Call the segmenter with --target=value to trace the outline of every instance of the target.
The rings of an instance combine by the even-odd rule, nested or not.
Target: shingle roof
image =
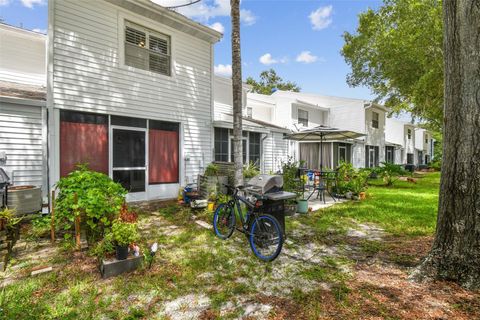
[[[16,83],[12,82],[0,81],[0,96],[6,97],[21,98],[28,99],[46,101],[46,88],[42,86],[38,86],[25,84]]]

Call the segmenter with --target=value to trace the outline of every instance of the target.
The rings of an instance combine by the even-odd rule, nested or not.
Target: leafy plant
[[[282,162],[283,184],[283,188],[285,191],[292,192],[296,194],[296,199],[303,198],[303,187],[301,179],[298,179],[297,176],[299,167],[302,165],[302,162],[295,161],[293,157],[288,157],[286,162]]]
[[[252,178],[260,174],[260,172],[258,168],[253,162],[250,162],[244,166],[243,171],[243,177],[247,179]]]
[[[367,187],[368,181],[369,175],[370,177],[371,171],[368,169],[360,169],[351,180],[351,183],[348,185],[350,186],[350,190],[353,194],[357,195],[360,193],[365,191]]]
[[[56,211],[56,220],[60,227],[66,230],[72,229],[76,215],[80,215],[82,221],[85,225],[89,242],[99,240],[103,235],[106,227],[110,226],[112,221],[117,218],[123,203],[127,191],[118,183],[114,182],[105,174],[89,170],[84,166],[79,166],[79,168],[60,180],[57,184],[59,192],[55,205]]]
[[[111,232],[106,232],[104,238],[100,241],[96,243],[90,251],[90,255],[91,254],[101,259],[108,255],[108,254],[112,254],[115,250],[115,247],[113,239],[113,233]]]
[[[123,222],[119,220],[115,220],[112,225],[112,229],[111,230],[113,243],[119,246],[127,246],[139,239],[139,235],[136,223],[131,223]]]
[[[128,207],[129,206],[125,203],[121,206],[119,218],[124,222],[134,223],[138,220],[138,216],[137,212]]]
[[[50,235],[51,223],[51,217],[48,215],[44,216],[41,216],[36,218],[32,220],[32,227],[29,234],[29,237],[36,239],[49,236]]]
[[[216,164],[210,163],[205,170],[205,176],[218,176],[219,168]]]
[[[393,186],[394,182],[397,181],[400,176],[405,174],[405,171],[401,165],[399,165],[387,162],[382,162],[382,166],[378,168],[377,167],[377,172],[379,175],[383,180],[386,186]]]

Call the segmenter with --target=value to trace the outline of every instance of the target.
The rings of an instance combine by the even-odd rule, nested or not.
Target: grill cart
[[[276,218],[280,224],[284,235],[285,235],[285,200],[293,199],[297,196],[294,193],[283,191],[283,177],[280,175],[276,175],[260,174],[249,180],[244,191],[253,196],[258,200],[261,200],[261,204],[256,206],[254,210],[257,212],[266,213],[270,214]]]
[[[8,187],[10,183],[10,180],[8,176],[5,171],[1,168],[0,169],[0,209],[7,206],[7,197]]]

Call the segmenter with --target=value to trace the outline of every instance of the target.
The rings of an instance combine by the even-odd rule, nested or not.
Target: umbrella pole
[[[321,133],[320,138],[320,172],[322,172],[323,168],[323,136]]]

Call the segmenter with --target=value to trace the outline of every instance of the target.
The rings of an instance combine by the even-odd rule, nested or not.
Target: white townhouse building
[[[386,159],[387,147],[385,140],[385,118],[388,111],[385,107],[365,100],[318,95],[314,94],[280,91],[276,91],[271,96],[249,93],[247,105],[253,107],[252,114],[262,120],[268,121],[293,131],[324,125],[354,131],[365,135],[358,139],[327,142],[323,144],[323,164],[328,167],[335,167],[342,161],[347,161],[353,163],[355,167],[373,167],[377,166]],[[296,159],[305,161],[307,166],[313,168],[319,168],[320,143],[288,141],[288,153]],[[253,102],[259,100],[266,100],[270,102],[269,106],[257,111]]]
[[[276,172],[280,170],[283,162],[287,160],[287,141],[283,139],[284,135],[290,131],[278,125],[272,124],[270,114],[274,105],[269,96],[262,96],[261,99],[247,99],[247,95],[250,89],[249,85],[243,85],[243,108],[242,112],[243,116],[242,120],[243,134],[243,163],[255,163],[263,173]],[[214,119],[213,123],[214,131],[214,146],[213,159],[217,162],[233,162],[233,107],[232,86],[231,79],[217,76],[215,76]]]
[[[10,182],[16,185],[30,185],[42,187],[43,195],[47,196],[47,131],[46,122],[47,118],[46,101],[46,60],[45,35],[0,23],[0,167],[4,169],[10,178]]]

